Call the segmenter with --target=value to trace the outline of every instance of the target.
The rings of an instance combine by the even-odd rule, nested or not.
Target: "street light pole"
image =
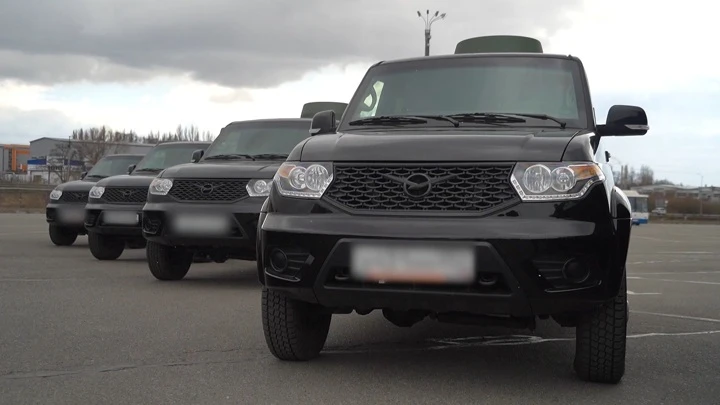
[[[430,43],[431,35],[431,27],[432,23],[438,20],[445,19],[446,13],[439,14],[439,11],[436,11],[431,17],[429,10],[426,10],[426,14],[427,15],[423,16],[420,11],[417,11],[418,16],[424,20],[425,24],[425,29],[424,33],[425,37],[425,56],[429,56]]]
[[[703,202],[702,198],[703,198],[702,192],[703,184],[703,178],[704,178],[702,173],[698,173],[698,174],[700,177],[700,186],[698,190],[698,192],[700,203],[700,208],[699,213],[701,217],[703,214]]]

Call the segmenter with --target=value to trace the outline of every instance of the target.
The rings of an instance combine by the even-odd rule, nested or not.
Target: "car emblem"
[[[411,197],[416,198],[427,196],[432,190],[432,180],[429,176],[419,173],[408,176],[403,183],[403,189],[405,193]]]
[[[212,184],[208,183],[205,184],[204,184],[200,187],[200,191],[204,194],[208,194],[212,192],[214,188],[214,187]]]
[[[123,192],[122,190],[122,195],[126,197],[127,197],[135,193],[135,190],[124,190]]]

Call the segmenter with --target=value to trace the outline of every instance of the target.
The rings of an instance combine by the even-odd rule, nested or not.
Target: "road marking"
[[[684,280],[664,279],[654,278],[650,278],[634,276],[629,276],[626,278],[631,279],[647,280],[656,281],[672,282],[681,283],[700,284],[711,285],[720,285],[720,282],[698,281]]]
[[[694,271],[686,272],[679,271],[675,272],[637,272],[637,274],[646,275],[674,275],[695,274],[720,274],[720,271]]]
[[[647,237],[643,236],[634,236],[634,238],[641,239],[656,241],[664,242],[679,243],[680,243],[680,241],[664,239],[660,238]]]
[[[664,252],[657,252],[655,253],[662,254],[716,254],[715,252],[699,251],[666,251]]]
[[[0,236],[16,236],[20,235],[33,234],[46,233],[47,231],[48,230],[45,230],[41,231],[34,231],[16,232],[4,233],[0,233]]]
[[[627,294],[630,295],[660,295],[661,293],[656,292],[652,292],[638,293],[631,291],[627,291]]]
[[[696,317],[681,315],[670,314],[642,311],[632,310],[629,312],[633,313],[651,315],[665,317],[682,319],[699,321],[715,323],[720,323],[720,319],[704,318],[700,317]]]

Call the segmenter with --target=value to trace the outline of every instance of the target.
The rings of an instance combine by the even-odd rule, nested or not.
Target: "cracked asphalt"
[[[325,350],[319,359],[305,363],[284,363],[274,359],[265,346],[260,317],[260,290],[252,263],[195,264],[185,280],[175,283],[159,283],[148,273],[144,250],[127,250],[118,261],[100,263],[89,254],[86,237],[80,237],[73,247],[56,247],[49,241],[44,216],[33,214],[0,214],[0,404],[368,404],[480,403],[505,404],[720,404],[720,237],[720,225],[646,225],[634,229],[628,266],[631,312],[626,378],[617,386],[590,384],[577,379],[572,370],[574,331],[543,321],[535,331],[447,325],[428,320],[409,329],[397,328],[385,321],[380,314],[335,316]]]

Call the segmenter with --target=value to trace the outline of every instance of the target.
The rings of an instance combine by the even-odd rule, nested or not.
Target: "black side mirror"
[[[312,119],[311,128],[309,132],[311,136],[318,135],[327,134],[335,132],[336,128],[336,115],[334,111],[330,110],[325,110],[327,111],[322,111],[315,114]]]
[[[638,136],[645,135],[649,129],[647,116],[645,110],[637,106],[621,105],[615,105],[610,108],[608,113],[605,125],[597,125],[597,132],[599,136]]]
[[[200,160],[204,155],[204,151],[203,149],[200,149],[193,151],[191,161],[192,163],[196,163],[200,161]]]
[[[81,181],[83,179],[87,176],[87,172],[85,171],[81,173],[80,177]]]
[[[131,164],[133,165],[129,165],[127,170],[127,174],[131,174],[134,170],[136,168],[136,164]]]

